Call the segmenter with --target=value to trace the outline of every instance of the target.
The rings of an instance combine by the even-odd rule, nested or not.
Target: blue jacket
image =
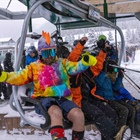
[[[110,79],[110,78],[107,77],[105,72],[103,70],[96,78],[95,76],[95,80],[94,78],[96,85],[96,94],[100,95],[101,96],[106,100],[116,100],[116,98],[115,98],[113,90],[119,90],[120,86],[122,83],[122,79],[121,77],[117,77],[115,82],[113,84]]]
[[[28,54],[27,56],[26,54],[26,57],[25,66],[29,65],[29,64],[38,60],[38,56],[32,57]]]
[[[120,87],[118,91],[118,95],[117,93],[116,98],[118,100],[126,99],[132,101],[136,101],[136,99],[132,96],[131,95],[128,91],[128,89],[127,91],[124,87]]]
[[[111,61],[112,60],[118,61],[118,51],[113,48],[115,47],[111,46],[111,48],[109,52],[107,54],[107,59],[108,57]]]

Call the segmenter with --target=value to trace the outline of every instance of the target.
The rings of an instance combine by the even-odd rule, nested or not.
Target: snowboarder
[[[78,62],[73,62],[69,61],[66,59],[57,59],[56,56],[55,51],[56,47],[54,43],[51,39],[49,34],[43,31],[41,37],[38,42],[38,52],[41,56],[39,60],[26,66],[26,68],[19,72],[0,72],[0,82],[5,82],[11,84],[13,84],[19,86],[27,83],[32,81],[34,84],[34,92],[31,97],[40,99],[41,102],[44,108],[49,113],[51,122],[49,132],[51,133],[52,139],[53,140],[65,140],[67,139],[64,134],[63,122],[63,118],[70,120],[73,123],[72,140],[82,140],[84,136],[84,117],[83,113],[79,107],[73,102],[71,101],[72,99],[72,95],[70,89],[69,79],[69,75],[73,75],[78,74],[82,72],[87,69],[90,65],[95,65],[97,60],[94,56],[88,55],[83,56],[82,60]],[[41,113],[40,109],[36,106],[36,112],[40,114]],[[80,41],[80,42],[83,46],[85,41]]]

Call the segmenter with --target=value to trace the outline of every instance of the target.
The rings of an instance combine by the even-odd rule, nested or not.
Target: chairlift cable
[[[8,9],[12,1],[13,0],[10,0],[6,8],[7,9]]]

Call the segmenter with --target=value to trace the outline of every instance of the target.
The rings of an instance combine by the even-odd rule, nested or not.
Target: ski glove
[[[7,73],[4,71],[0,71],[0,82],[5,82],[7,78]]]
[[[81,41],[83,40],[79,40],[80,43],[83,47],[85,45],[86,41],[86,40]]]
[[[94,66],[97,62],[97,60],[94,56],[90,55],[84,55],[82,56],[82,60],[81,60],[83,65],[88,66]]]
[[[123,78],[124,76],[124,70],[123,69],[119,69],[118,73],[118,77],[119,77]]]
[[[88,38],[86,37],[82,37],[79,41],[82,46],[86,45],[85,44],[88,40]]]
[[[105,41],[106,40],[102,39],[98,41],[97,40],[97,45],[100,49],[104,49],[105,47]]]

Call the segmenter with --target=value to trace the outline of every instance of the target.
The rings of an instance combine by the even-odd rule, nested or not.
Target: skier
[[[0,101],[2,104],[4,100],[7,100],[8,94],[7,96],[7,91],[6,84],[4,83],[0,83]],[[1,64],[1,60],[0,62],[0,71],[3,71],[3,68]],[[2,94],[3,92],[4,99],[2,99]],[[0,55],[1,55],[1,54],[0,53]]]
[[[38,54],[36,49],[35,46],[30,46],[26,51],[27,56],[26,54],[25,66],[29,65],[30,63],[35,62],[38,58]]]
[[[39,60],[26,66],[26,68],[19,72],[0,72],[0,82],[5,82],[11,84],[13,84],[19,86],[27,83],[32,81],[34,84],[34,92],[31,97],[39,99],[43,106],[50,116],[51,123],[50,126],[49,132],[51,133],[52,139],[53,140],[65,140],[67,139],[64,134],[63,121],[63,117],[69,120],[73,123],[72,140],[82,140],[84,136],[84,117],[83,113],[79,107],[73,102],[71,101],[72,97],[72,95],[70,89],[69,79],[69,75],[73,75],[78,74],[82,72],[87,69],[90,65],[95,65],[97,60],[94,56],[88,55],[83,56],[82,60],[78,62],[73,62],[69,61],[66,59],[57,59],[56,56],[55,51],[56,47],[54,43],[51,39],[49,34],[43,31],[41,37],[38,42],[38,52],[41,56]],[[38,106],[36,106],[36,112],[40,114],[41,112]],[[84,41],[80,41],[81,44],[84,45]]]
[[[98,75],[100,71],[102,68],[103,63],[106,56],[106,52],[105,45],[106,38],[104,35],[100,35],[102,36],[99,36],[98,43],[97,43],[101,50],[98,56],[97,57],[97,64],[94,66],[90,66],[90,68],[83,73],[77,76],[71,76],[70,80],[71,82],[71,90],[73,94],[73,101],[80,107],[81,107],[84,113],[87,120],[93,123],[97,126],[101,133],[103,137],[101,138],[104,139],[109,140],[116,139],[116,140],[123,137],[123,133],[127,130],[128,126],[127,128],[125,125],[121,127],[121,129],[116,126],[115,124],[117,121],[117,119],[116,112],[108,105],[107,104],[103,98],[95,94],[96,87],[94,83],[94,76]],[[84,48],[84,47],[80,45],[80,43],[76,40],[74,43],[76,46],[67,58],[72,61],[77,61],[80,59],[80,55],[82,52]],[[85,37],[81,38],[86,41],[87,41],[87,38]],[[89,78],[85,77],[86,74],[87,76],[88,74]],[[109,119],[113,118],[112,119],[112,120]],[[103,110],[104,108],[104,112]],[[105,113],[106,111],[106,115]],[[108,111],[108,115],[107,113]]]
[[[123,85],[123,83],[120,83],[120,87],[118,89],[112,90],[114,91],[114,95],[116,99],[117,100],[121,102],[124,102],[134,107],[136,112],[134,122],[134,128],[133,135],[136,137],[140,138],[140,134],[139,136],[140,132],[140,105],[139,100],[133,97],[130,93]],[[118,73],[107,73],[107,75],[110,79],[112,83],[114,83],[116,78],[116,74]],[[122,81],[124,76],[124,73],[123,75],[124,71],[121,71],[122,73]],[[120,71],[119,68],[116,68],[118,69],[112,67],[112,69],[115,69],[118,71]]]
[[[11,57],[12,55],[9,51],[7,54],[6,52],[5,58],[3,63],[4,67],[4,71],[9,72],[10,72],[14,71],[13,64],[11,60]],[[7,93],[8,95],[7,100],[11,99],[10,98],[11,93],[12,95],[12,86],[9,84],[5,85],[7,86]]]
[[[115,109],[117,113],[119,118],[118,121],[118,127],[121,127],[123,125],[127,125],[131,128],[132,134],[134,130],[134,125],[135,109],[130,105],[124,102],[116,100],[114,91],[119,89],[119,88],[122,83],[122,80],[123,74],[121,69],[118,73],[118,75],[114,83],[112,83],[110,79],[107,75],[107,73],[112,73],[116,72],[116,69],[112,68],[110,65],[110,64],[114,65],[115,64],[116,66],[116,62],[113,60],[109,60],[106,62],[105,60],[104,64],[104,68],[103,69],[98,76],[95,77],[95,81],[97,89],[96,90],[96,94],[97,94],[104,98],[108,103],[111,107]]]

